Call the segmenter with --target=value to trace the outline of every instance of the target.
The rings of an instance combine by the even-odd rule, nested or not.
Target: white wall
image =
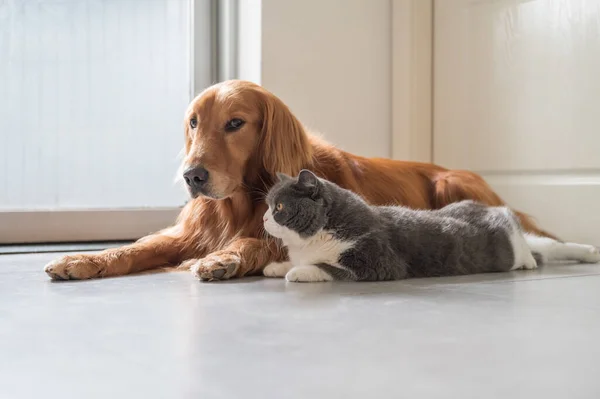
[[[351,152],[367,156],[391,157],[391,0],[262,0],[260,83],[284,100],[305,125],[320,132],[330,141]],[[256,78],[256,72],[251,72],[241,77]],[[256,0],[251,3],[261,3]]]

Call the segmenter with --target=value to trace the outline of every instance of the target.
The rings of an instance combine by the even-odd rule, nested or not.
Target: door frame
[[[434,0],[392,0],[392,100],[392,149],[391,154],[393,159],[427,162],[432,162],[433,158],[433,41],[434,37],[433,22]]]

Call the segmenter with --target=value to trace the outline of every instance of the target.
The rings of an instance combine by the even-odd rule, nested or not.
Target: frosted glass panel
[[[173,183],[178,153],[183,143],[182,118],[190,96],[190,1],[184,0],[0,0],[0,209],[81,209],[180,206],[185,198],[183,191]]]

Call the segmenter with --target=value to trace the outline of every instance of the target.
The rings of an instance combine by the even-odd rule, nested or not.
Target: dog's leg
[[[265,266],[272,262],[280,262],[286,260],[287,254],[274,240],[268,240],[253,238],[240,238],[235,240],[223,250],[214,252],[201,259],[195,259],[186,261],[182,266],[189,267],[193,274],[199,279],[208,281],[229,279],[230,278],[261,273]]]
[[[132,244],[117,248],[106,250],[97,254],[83,254],[67,255],[51,262],[45,266],[45,271],[53,280],[67,280],[72,279],[76,280],[123,275],[147,270],[178,263],[184,243],[177,226],[176,226],[143,238]]]

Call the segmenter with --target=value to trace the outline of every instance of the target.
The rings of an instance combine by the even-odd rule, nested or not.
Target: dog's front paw
[[[333,277],[318,267],[313,265],[308,265],[304,266],[295,266],[284,276],[288,282],[319,282],[332,281]]]
[[[54,280],[80,280],[101,277],[104,269],[98,259],[96,259],[94,255],[84,254],[79,255],[70,255],[64,256],[49,263],[44,267],[44,271]]]
[[[283,277],[291,270],[292,266],[291,262],[275,262],[271,263],[265,267],[263,271],[263,275],[267,277]]]
[[[241,258],[237,255],[233,253],[224,251],[220,251],[211,254],[201,259],[197,260],[190,265],[190,270],[195,276],[201,280],[206,281],[224,280],[234,277],[241,265]]]

